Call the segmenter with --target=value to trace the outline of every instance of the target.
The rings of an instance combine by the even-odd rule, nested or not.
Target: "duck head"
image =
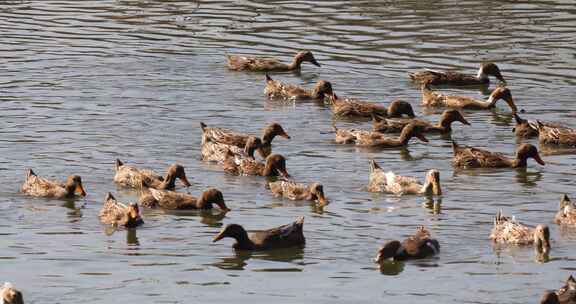
[[[176,178],[179,178],[183,184],[187,187],[190,187],[191,185],[186,176],[185,170],[183,166],[179,164],[172,164],[168,169],[166,178],[166,182],[174,184]]]
[[[333,95],[333,91],[331,83],[327,81],[323,80],[318,80],[312,92],[312,94],[313,98],[318,99],[323,99],[329,96]]]
[[[387,243],[379,249],[378,253],[374,259],[374,262],[379,263],[381,263],[386,260],[390,258],[393,258],[397,253],[401,246],[400,242],[396,240]]]
[[[87,195],[82,185],[82,181],[80,176],[76,175],[72,175],[67,177],[66,183],[65,185],[67,192],[70,196],[71,195],[77,194],[83,196],[83,197]]]
[[[517,161],[518,161],[525,167],[527,158],[532,158],[538,163],[541,165],[545,165],[545,163],[541,158],[536,147],[530,144],[522,144],[518,149],[516,155]]]
[[[224,238],[228,237],[233,238],[237,240],[237,242],[242,242],[249,241],[248,235],[245,229],[241,226],[237,224],[230,224],[226,226],[213,238],[213,242],[216,242]]]
[[[271,154],[266,159],[265,166],[264,170],[262,174],[264,176],[281,176],[285,178],[291,178],[287,171],[286,166],[286,159],[282,155],[276,154]]]
[[[440,175],[439,171],[435,169],[430,169],[426,174],[425,182],[423,188],[423,192],[428,195],[441,195],[442,193],[440,185]]]
[[[483,63],[480,68],[478,78],[482,78],[488,76],[488,75],[496,77],[497,79],[503,83],[507,83],[506,82],[501,74],[501,72],[497,65],[493,63],[489,62],[487,63]]]
[[[210,188],[202,193],[199,204],[197,205],[204,205],[202,204],[210,205],[214,204],[218,206],[223,212],[227,212],[231,210],[226,206],[223,196],[222,192],[215,188]]]
[[[424,136],[425,127],[417,125],[413,123],[411,123],[403,127],[401,134],[400,135],[400,140],[405,144],[407,144],[410,139],[414,137],[415,137],[422,141],[428,143],[428,139]]]
[[[404,101],[398,100],[394,100],[389,106],[387,110],[388,114],[387,112],[388,117],[401,117],[402,115],[406,115],[411,118],[414,118],[415,116],[413,109],[410,103]]]
[[[296,62],[309,62],[318,67],[322,66],[316,61],[311,51],[307,50],[303,50],[303,51],[298,52],[295,57]]]
[[[462,123],[466,125],[470,125],[470,123],[465,119],[460,111],[452,109],[453,110],[445,110],[442,115],[440,119],[441,125],[446,125],[448,126],[453,122],[457,121]]]
[[[141,217],[139,207],[137,203],[129,203],[128,208],[127,215],[128,219],[125,225],[127,227],[135,227],[144,223]]]
[[[3,286],[0,287],[0,303],[9,304],[24,304],[23,297],[21,292],[15,289],[11,283],[6,282]]]
[[[517,113],[517,108],[512,97],[512,95],[509,89],[503,86],[499,86],[492,92],[488,100],[491,106],[494,106],[497,101],[501,99],[505,101],[508,104],[512,111],[512,113]]]
[[[310,194],[309,200],[313,201],[317,201],[320,206],[323,207],[329,204],[329,202],[325,196],[323,189],[323,185],[319,183],[312,183],[308,188],[308,190]]]
[[[516,124],[514,128],[512,130],[518,138],[519,137],[529,137],[538,135],[538,129],[537,125],[536,127],[530,124],[527,119],[522,119],[517,113],[513,113],[514,116]]]
[[[548,254],[550,250],[550,234],[548,226],[540,224],[534,229],[534,245],[537,251],[546,254]]]

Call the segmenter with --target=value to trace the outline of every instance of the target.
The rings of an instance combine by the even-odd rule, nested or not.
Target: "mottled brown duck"
[[[249,136],[246,141],[244,148],[241,148],[237,146],[208,140],[203,142],[201,145],[201,156],[202,160],[216,162],[220,164],[224,163],[225,160],[228,154],[231,153],[237,157],[241,158],[245,158],[254,159],[254,152],[262,146],[262,142],[260,138],[253,136]]]
[[[394,133],[399,132],[407,125],[411,123],[424,127],[424,133],[433,133],[448,134],[452,132],[452,123],[457,121],[469,126],[471,124],[465,119],[460,111],[452,109],[453,110],[445,110],[440,118],[439,122],[435,124],[427,120],[419,118],[384,118],[374,115],[372,120],[373,124],[373,130],[377,132],[386,133]]]
[[[151,208],[159,208],[167,210],[212,210],[216,204],[224,213],[230,211],[226,204],[221,191],[215,188],[209,188],[202,193],[200,197],[196,197],[186,193],[164,190],[159,190],[150,188],[148,193],[143,194],[140,198],[140,202],[144,207]]]
[[[477,75],[471,75],[453,71],[440,71],[427,69],[425,70],[408,74],[412,81],[422,84],[439,85],[488,85],[490,81],[489,76],[493,76],[505,84],[505,81],[500,70],[496,64],[492,63],[482,63],[478,71]]]
[[[264,162],[257,161],[253,159],[243,158],[238,158],[235,154],[230,153],[225,161],[223,165],[223,169],[227,174],[246,176],[257,176],[274,177],[281,176],[288,179],[290,176],[287,171],[286,166],[286,160],[282,155],[274,154],[269,155]]]
[[[558,127],[548,126],[541,122],[537,120],[536,124],[538,132],[538,138],[540,143],[546,145],[550,145],[570,147],[576,147],[576,129],[565,127]]]
[[[311,51],[305,50],[297,53],[290,64],[283,63],[279,60],[274,58],[256,57],[233,55],[226,55],[227,59],[227,65],[230,70],[243,71],[266,72],[293,71],[300,71],[302,62],[309,62],[316,66],[321,67],[314,57]]]
[[[191,185],[187,178],[184,167],[179,164],[172,164],[167,170],[166,176],[164,177],[149,169],[140,169],[134,166],[127,165],[118,159],[117,158],[115,165],[115,172],[114,181],[121,185],[134,188],[140,188],[144,183],[149,187],[157,189],[174,189],[176,179],[179,179],[187,187],[191,186]]]
[[[385,172],[374,160],[370,160],[370,166],[368,191],[373,192],[379,192],[390,193],[398,195],[410,194],[441,195],[442,193],[440,185],[440,174],[438,170],[433,169],[429,170],[426,174],[425,180],[423,184],[417,179],[413,177],[403,176],[398,175],[391,171]]]
[[[539,134],[538,129],[538,125],[536,121],[530,121],[522,118],[516,113],[514,113],[514,116],[516,124],[512,131],[514,132],[517,138],[526,138],[537,137]],[[541,122],[544,126],[552,128],[565,128],[567,127],[559,123],[547,122]]]
[[[555,216],[554,223],[561,225],[567,225],[576,226],[576,206],[569,198],[567,194],[563,194],[560,202],[559,209]]]
[[[86,193],[82,185],[82,180],[80,176],[76,175],[68,176],[65,182],[63,183],[59,181],[52,181],[36,175],[32,169],[28,169],[27,172],[25,181],[21,187],[20,191],[26,195],[38,197],[55,198],[59,199],[74,198],[77,194],[81,196],[86,196]]]
[[[545,165],[545,163],[540,157],[537,148],[530,144],[523,144],[518,147],[515,158],[510,158],[500,153],[492,152],[485,150],[467,146],[460,146],[455,143],[457,142],[452,142],[454,156],[452,162],[455,167],[466,168],[523,168],[527,166],[527,159],[532,158],[541,165]]]
[[[497,244],[507,244],[525,246],[533,245],[538,252],[546,254],[550,251],[550,234],[548,226],[540,224],[533,228],[518,222],[513,216],[512,218],[506,217],[502,214],[502,210],[499,210],[494,219],[494,226],[489,237]]]
[[[402,130],[399,136],[381,133],[368,130],[354,129],[348,129],[338,128],[334,125],[333,127],[336,135],[335,141],[339,144],[354,144],[358,146],[369,147],[380,147],[384,148],[391,147],[400,147],[408,145],[410,140],[415,137],[424,142],[429,142],[423,133],[425,128],[412,124],[407,124]]]
[[[412,106],[408,102],[397,100],[392,102],[389,107],[379,104],[351,98],[341,98],[334,94],[328,95],[325,100],[327,104],[331,106],[333,114],[340,117],[371,117],[374,115],[385,117],[402,117],[402,114],[412,118],[415,116]]]
[[[326,96],[333,94],[331,83],[324,80],[318,80],[313,89],[307,89],[297,85],[284,83],[278,80],[274,80],[266,73],[266,86],[263,93],[270,99],[278,99],[290,101],[297,100],[314,100],[323,102]]]
[[[298,183],[291,181],[282,181],[269,182],[267,188],[277,197],[281,197],[296,201],[302,200],[309,201],[317,202],[318,206],[322,207],[326,206],[329,202],[325,196],[324,191],[323,185],[319,183],[312,183],[308,185],[302,183]]]
[[[486,101],[464,96],[450,95],[443,94],[436,91],[431,90],[428,85],[422,85],[422,98],[421,105],[429,107],[445,107],[461,109],[486,110],[495,108],[497,101],[504,100],[509,106],[514,114],[517,112],[517,108],[515,104],[511,93],[509,89],[501,86],[492,91],[492,93]]]
[[[99,213],[99,217],[100,221],[104,224],[111,225],[118,227],[133,228],[143,224],[144,222],[141,217],[138,205],[135,203],[124,204],[117,201],[113,195],[109,191],[105,198],[104,204]]]

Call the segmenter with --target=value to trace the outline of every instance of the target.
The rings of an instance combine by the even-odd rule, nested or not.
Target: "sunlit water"
[[[419,107],[419,89],[408,81],[407,73],[423,68],[453,68],[475,74],[479,61],[495,61],[500,66],[518,105],[529,119],[559,121],[576,126],[574,109],[576,8],[572,1],[195,1],[13,1],[0,1],[0,142],[0,280],[11,281],[22,290],[28,303],[194,303],[258,303],[266,301],[277,303],[535,303],[544,289],[557,288],[574,269],[575,231],[561,231],[552,221],[561,193],[573,194],[575,154],[544,153],[545,167],[530,161],[527,170],[496,170],[454,172],[450,164],[452,153],[449,139],[431,136],[429,145],[416,142],[406,150],[368,150],[334,144],[330,109],[315,103],[272,103],[263,96],[264,74],[227,71],[224,58],[226,53],[278,56],[288,61],[298,49],[311,49],[322,67],[305,64],[301,74],[274,74],[277,79],[311,87],[319,78],[331,81],[337,93],[387,103],[397,98],[412,102],[418,115],[435,121],[442,110],[427,110]],[[199,162],[200,122],[256,133],[268,122],[279,121],[293,139],[276,139],[274,149],[288,158],[288,170],[298,181],[321,181],[332,204],[321,213],[308,203],[295,203],[273,198],[264,187],[264,179],[226,176],[215,166]],[[181,162],[194,185],[187,190],[196,195],[209,186],[220,187],[232,212],[225,215],[172,214],[155,211],[144,211],[145,226],[134,231],[111,231],[99,223],[97,215],[106,192],[111,191],[122,201],[136,200],[137,194],[112,183],[114,159],[163,172],[170,163]],[[226,223],[239,223],[251,230],[269,228],[289,222],[305,214],[306,248],[266,253],[235,254],[229,239],[213,244],[210,239]],[[460,143],[512,154],[518,144],[511,131],[514,121],[505,104],[493,111],[464,113],[472,126],[455,125],[453,138]],[[366,193],[369,159],[376,159],[384,168],[422,178],[428,168],[440,169],[444,196],[433,203],[421,197]],[[495,212],[501,208],[526,223],[551,225],[552,249],[549,263],[537,262],[532,248],[506,247],[496,250],[488,238]],[[411,235],[419,224],[427,226],[441,243],[441,254],[436,258],[379,268],[371,261],[382,242]],[[29,166],[42,176],[62,179],[71,173],[82,175],[88,198],[74,202],[28,198],[17,193]],[[449,89],[445,91],[486,98],[486,91]],[[338,121],[337,126],[370,127],[368,122]]]

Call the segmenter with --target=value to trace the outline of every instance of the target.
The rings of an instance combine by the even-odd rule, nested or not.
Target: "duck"
[[[522,118],[516,113],[514,113],[515,122],[516,122],[515,126],[512,130],[517,138],[528,138],[537,137],[539,134],[537,121],[530,121]],[[539,122],[546,127],[555,128],[568,128],[563,125],[558,123],[548,122]]]
[[[330,82],[323,80],[318,80],[313,89],[307,89],[297,85],[291,84],[286,84],[278,80],[274,80],[266,73],[266,86],[263,93],[270,99],[295,100],[311,100],[324,101],[325,97],[333,93],[332,86]]]
[[[61,199],[74,198],[77,194],[83,197],[87,195],[82,185],[82,180],[80,176],[76,175],[71,175],[67,177],[66,182],[53,181],[37,176],[35,172],[31,169],[27,169],[26,178],[24,183],[21,187],[20,192],[29,196],[51,198]]]
[[[540,304],[576,304],[576,281],[571,274],[566,281],[564,286],[556,290],[550,290],[545,292],[541,298]]]
[[[470,75],[452,71],[441,71],[426,69],[426,70],[408,74],[412,81],[422,84],[439,85],[488,85],[490,82],[489,76],[495,76],[500,82],[505,83],[505,81],[498,66],[495,63],[487,62],[480,65],[477,75]]]
[[[446,95],[430,89],[429,85],[426,84],[422,86],[422,98],[421,105],[429,107],[446,107],[462,109],[485,110],[495,108],[496,102],[502,99],[507,102],[513,113],[517,113],[517,109],[510,91],[507,87],[500,86],[493,90],[489,97],[486,101],[478,100],[474,98],[464,96]]]
[[[268,183],[267,188],[277,197],[281,197],[296,201],[301,200],[313,201],[317,202],[319,207],[323,207],[329,204],[329,202],[325,196],[322,184],[315,182],[308,185],[302,183],[298,183],[291,181],[280,180]]]
[[[5,282],[0,288],[0,303],[7,304],[24,304],[23,296],[21,292],[14,288],[13,284],[9,283],[10,282]]]
[[[532,158],[541,165],[545,165],[545,162],[541,159],[536,147],[530,144],[521,144],[517,149],[515,158],[509,158],[500,153],[492,152],[485,150],[467,146],[460,146],[453,140],[452,145],[454,154],[452,163],[454,167],[467,168],[525,168],[527,165],[527,159]]]
[[[538,120],[536,122],[538,133],[538,139],[540,144],[549,145],[553,145],[571,147],[576,147],[576,129],[566,127],[552,126],[548,126]]]
[[[241,148],[237,146],[208,140],[201,144],[201,159],[205,161],[216,162],[219,164],[223,164],[226,159],[228,153],[232,153],[234,155],[238,157],[247,158],[254,160],[254,152],[262,146],[262,142],[260,138],[253,136],[249,136],[246,141],[244,148]]]
[[[336,136],[335,143],[342,144],[354,144],[358,146],[369,147],[380,147],[384,148],[393,147],[401,147],[406,146],[411,139],[415,137],[424,142],[428,142],[428,139],[423,135],[424,128],[415,124],[407,124],[402,130],[399,136],[392,136],[378,132],[368,130],[354,129],[347,129],[337,128],[334,124],[333,126]]]
[[[286,158],[279,154],[272,154],[267,157],[264,163],[256,160],[245,158],[240,158],[236,155],[229,153],[222,167],[225,172],[232,175],[250,176],[250,175],[270,177],[274,177],[281,176],[285,178],[290,178],[286,168]]]
[[[563,194],[561,198],[559,209],[555,216],[554,223],[561,225],[576,225],[576,204],[572,203],[567,194]]]
[[[440,251],[440,247],[439,243],[436,239],[432,239],[429,231],[424,226],[418,226],[414,235],[407,238],[401,242],[397,240],[390,241],[380,248],[378,253],[374,260],[377,263],[382,263],[388,259],[392,259],[395,261],[400,261],[412,259],[421,259],[437,255]]]
[[[140,215],[138,204],[134,203],[125,204],[118,202],[112,193],[108,192],[103,205],[99,213],[99,219],[103,224],[112,225],[116,227],[120,227],[133,228],[142,225],[144,222]]]
[[[227,54],[227,65],[230,70],[241,71],[268,72],[295,71],[300,71],[302,62],[309,62],[318,67],[321,67],[314,57],[311,51],[307,50],[304,50],[297,53],[290,64],[285,64],[274,58],[256,57],[252,57]]]
[[[249,235],[241,225],[235,224],[226,225],[213,239],[213,243],[227,237],[233,238],[237,241],[233,246],[234,249],[239,250],[247,250],[252,251],[267,250],[294,247],[303,247],[305,244],[305,238],[303,232],[304,217],[302,216],[292,223],[266,230],[254,232]]]
[[[243,148],[245,148],[246,142],[250,136],[250,135],[219,127],[208,127],[205,123],[200,122],[203,134],[202,137],[202,146],[208,141],[226,144]],[[262,131],[261,146],[257,150],[259,154],[263,158],[265,158],[271,154],[272,150],[271,142],[277,135],[290,140],[290,137],[279,123],[274,122],[266,126]]]
[[[149,188],[149,194],[145,194],[140,197],[140,202],[144,207],[151,208],[159,208],[167,210],[210,210],[216,205],[224,212],[229,212],[230,210],[226,204],[221,191],[215,188],[209,188],[202,193],[200,197],[195,197],[189,194],[167,190],[158,190],[153,188]]]
[[[492,229],[490,236],[494,243],[502,244],[523,245],[533,245],[537,251],[546,254],[550,251],[550,234],[548,226],[540,224],[533,228],[518,222],[514,217],[510,218],[503,215],[502,210],[499,210],[496,215],[494,221],[494,226]]]
[[[396,194],[396,195],[411,194],[440,195],[442,194],[440,183],[440,174],[438,170],[434,169],[429,170],[426,175],[424,184],[420,183],[416,178],[398,175],[391,171],[385,172],[374,160],[370,160],[368,192],[382,192]]]
[[[134,166],[125,165],[121,160],[117,159],[115,165],[115,175],[113,181],[121,185],[134,188],[141,188],[143,183],[150,187],[158,189],[175,189],[175,182],[177,178],[187,187],[191,186],[191,185],[187,178],[184,167],[179,164],[173,164],[167,169],[166,176],[162,177],[152,170],[146,169],[140,169]]]
[[[400,100],[396,100],[391,103],[389,107],[374,103],[351,98],[341,98],[333,93],[327,95],[325,102],[332,107],[331,108],[334,115],[342,117],[372,117],[372,115],[377,115],[385,117],[402,117],[402,115],[406,115],[411,118],[415,117],[413,109],[410,103]]]
[[[464,117],[460,111],[453,109],[443,111],[440,121],[435,124],[427,120],[416,118],[392,118],[384,119],[374,114],[372,118],[373,127],[373,131],[384,133],[391,133],[400,132],[404,126],[410,123],[425,127],[424,132],[427,133],[433,133],[448,134],[452,132],[452,123],[456,121],[460,122],[466,125],[471,125]]]

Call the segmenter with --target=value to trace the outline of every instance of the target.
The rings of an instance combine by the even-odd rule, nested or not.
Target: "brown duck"
[[[65,183],[57,181],[51,181],[36,175],[31,169],[28,169],[25,181],[21,188],[22,193],[30,196],[52,198],[62,199],[67,198],[74,198],[78,194],[82,196],[86,196],[85,190],[83,189],[81,177],[77,175],[68,176]]]
[[[513,113],[517,113],[517,108],[512,97],[512,95],[509,89],[505,87],[498,87],[494,90],[486,101],[478,100],[474,98],[464,96],[448,95],[442,94],[436,91],[432,91],[428,85],[422,85],[422,100],[421,104],[424,106],[433,107],[446,107],[462,109],[467,109],[482,110],[495,108],[496,102],[502,99],[507,102]]]
[[[228,129],[213,127],[207,127],[207,125],[201,122],[202,132],[203,130],[202,143],[203,144],[208,141],[226,144],[243,148],[245,148],[248,139],[250,135],[233,131]],[[263,129],[261,140],[261,145],[257,150],[261,157],[264,158],[271,154],[272,150],[271,142],[276,136],[280,136],[290,140],[290,137],[284,130],[280,124],[276,123],[271,123]]]
[[[561,225],[572,225],[572,226],[576,225],[576,205],[571,202],[567,194],[563,194],[560,204],[559,209],[555,216],[554,223]]]
[[[529,121],[520,117],[517,113],[514,113],[514,116],[516,124],[512,131],[515,133],[516,137],[521,138],[526,138],[537,137],[539,134],[538,129],[538,125],[536,121]],[[546,122],[541,122],[545,127],[554,128],[568,128],[563,125],[558,123]]]
[[[246,141],[244,149],[240,147],[223,143],[207,140],[201,144],[201,156],[202,160],[207,161],[213,161],[221,164],[224,163],[228,153],[231,153],[237,157],[244,158],[254,159],[254,152],[262,146],[262,142],[260,138],[253,136],[249,136]]]
[[[497,65],[493,63],[482,63],[478,71],[477,75],[469,75],[453,71],[442,71],[428,70],[430,69],[409,74],[412,81],[422,84],[441,85],[488,85],[490,81],[488,76],[493,76],[505,84],[505,81]]]
[[[571,274],[566,281],[564,286],[556,290],[546,291],[542,297],[541,296],[540,304],[576,304],[576,281]]]
[[[227,65],[230,70],[243,71],[265,72],[280,71],[297,71],[301,69],[301,64],[304,62],[309,62],[319,67],[321,66],[314,57],[311,51],[304,50],[297,53],[290,64],[285,64],[274,58],[254,57],[231,55],[227,55]]]
[[[426,174],[425,180],[423,184],[414,177],[402,176],[398,175],[391,171],[386,172],[373,160],[370,161],[368,192],[381,192],[390,193],[398,195],[409,194],[440,195],[442,194],[440,183],[440,174],[438,170],[434,169],[430,169]]]
[[[518,222],[513,218],[506,217],[502,214],[502,210],[499,210],[494,220],[494,226],[489,237],[496,243],[502,244],[523,245],[533,245],[537,251],[546,254],[550,251],[550,235],[549,228],[545,225],[539,225],[533,228]]]
[[[99,214],[100,221],[105,224],[116,226],[122,226],[127,228],[131,228],[136,227],[144,223],[140,215],[139,208],[136,203],[129,203],[128,205],[118,202],[112,194],[109,191],[105,198],[105,201],[101,210]]]
[[[266,86],[264,90],[264,94],[271,99],[294,100],[309,100],[324,101],[325,97],[333,94],[331,82],[320,80],[317,81],[314,88],[310,90],[294,84],[286,84],[278,80],[274,80],[266,73]]]
[[[199,198],[186,193],[182,193],[173,191],[161,190],[150,188],[148,194],[141,195],[140,202],[143,206],[150,208],[160,208],[168,210],[210,210],[216,205],[224,212],[228,212],[230,210],[225,203],[222,192],[215,188],[206,189]]]
[[[530,144],[522,144],[517,149],[516,155],[514,159],[506,157],[502,154],[472,147],[465,146],[461,147],[456,144],[456,142],[452,142],[453,150],[454,154],[452,163],[455,167],[468,168],[523,168],[527,166],[527,159],[532,158],[541,165],[545,165],[545,163],[540,157],[537,148]]]
[[[178,164],[171,165],[167,170],[166,176],[162,177],[152,170],[142,169],[132,166],[126,165],[117,158],[115,165],[115,169],[116,173],[114,177],[115,182],[124,186],[135,188],[139,188],[144,184],[151,188],[160,189],[175,189],[175,182],[177,178],[187,187],[192,186],[188,180],[183,166]]]
[[[438,240],[430,238],[430,232],[422,226],[418,226],[415,235],[409,237],[402,242],[395,240],[388,242],[380,248],[378,253],[374,261],[377,263],[381,263],[388,259],[399,261],[411,259],[420,259],[436,255],[440,252],[440,246]]]
[[[237,241],[233,246],[234,249],[239,250],[266,250],[293,247],[299,246],[301,247],[305,245],[305,238],[303,232],[304,217],[300,217],[295,222],[268,230],[253,232],[250,236],[242,226],[235,224],[226,225],[212,241],[215,242],[227,237],[233,238]]]
[[[271,191],[276,197],[283,197],[292,200],[301,200],[312,201],[317,202],[320,207],[326,206],[329,202],[326,198],[324,193],[323,186],[319,183],[312,183],[308,185],[291,181],[276,181],[268,183],[268,187]]]
[[[438,123],[435,124],[429,121],[417,118],[390,118],[386,119],[375,115],[373,117],[373,130],[377,132],[386,133],[392,133],[399,132],[407,125],[411,123],[424,127],[424,133],[434,133],[447,134],[452,132],[452,123],[456,121],[460,122],[466,125],[471,125],[458,110],[445,110],[442,115]]]
[[[564,146],[569,147],[576,147],[576,129],[565,127],[555,127],[549,126],[537,120],[536,122],[538,133],[538,139],[541,144],[550,145]]]
[[[22,293],[16,289],[14,287],[11,283],[6,282],[3,286],[0,287],[0,303],[5,304],[24,304],[23,297]]]
[[[424,127],[413,124],[407,124],[402,130],[399,136],[392,136],[378,132],[358,129],[338,129],[335,125],[333,126],[336,136],[335,142],[339,144],[354,144],[358,146],[371,147],[399,147],[406,146],[410,140],[415,137],[424,142],[428,142],[427,138],[423,135]]]
[[[403,115],[413,118],[415,115],[412,107],[408,102],[397,100],[392,102],[389,107],[384,106],[380,104],[373,103],[350,98],[339,98],[336,94],[327,95],[326,101],[330,105],[334,115],[342,117],[372,117],[373,115],[377,115],[385,117],[400,117]]]
[[[282,155],[276,154],[269,155],[266,159],[264,163],[251,159],[245,158],[239,159],[237,156],[230,153],[225,161],[223,165],[223,170],[228,173],[234,175],[240,175],[247,176],[252,175],[270,177],[281,176],[288,179],[290,176],[287,171],[286,166],[286,160]]]

